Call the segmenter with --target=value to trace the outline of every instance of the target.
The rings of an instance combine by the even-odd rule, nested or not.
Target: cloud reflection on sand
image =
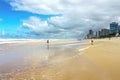
[[[26,72],[23,71],[30,71],[31,74],[31,70],[38,69],[41,67],[43,68],[44,67],[48,67],[49,65],[53,65],[53,63],[59,60],[60,61],[61,61],[68,57],[73,56],[75,48],[78,46],[83,45],[87,42],[85,41],[86,42],[72,41],[74,40],[68,41],[66,39],[66,43],[65,41],[60,42],[54,41],[52,43],[52,40],[50,44],[50,48],[48,51],[47,46],[45,42],[44,43],[40,41],[35,41],[37,42],[32,41],[32,42],[26,41],[26,43],[22,42],[18,44],[17,43],[13,43],[1,44],[0,47],[1,45],[0,49],[2,49],[2,52],[1,50],[0,54],[4,54],[5,55],[0,55],[0,60],[1,62],[0,69],[1,67],[0,71],[1,75],[7,76],[6,77],[5,79],[7,79],[7,77],[11,75],[12,77],[14,77],[13,74],[15,75],[19,75],[22,71],[24,75],[23,76],[28,74],[24,74]],[[10,75],[8,75],[9,73]],[[70,46],[67,46],[68,45]]]

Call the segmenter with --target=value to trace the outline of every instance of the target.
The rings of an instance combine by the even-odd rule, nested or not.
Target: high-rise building
[[[101,37],[101,31],[98,32],[99,38]]]
[[[89,34],[92,35],[93,35],[93,30],[89,30]]]
[[[102,29],[101,32],[101,36],[104,37],[108,36],[110,31],[108,30],[110,29]]]
[[[118,32],[120,36],[120,24],[118,27]]]
[[[96,38],[100,38],[100,31],[96,31]]]
[[[93,30],[89,30],[89,33],[87,34],[87,38],[90,39],[94,37],[94,33]]]
[[[89,30],[89,38],[93,38],[94,34],[93,30]]]
[[[110,25],[110,34],[114,34],[118,33],[118,23],[116,22],[112,22]]]

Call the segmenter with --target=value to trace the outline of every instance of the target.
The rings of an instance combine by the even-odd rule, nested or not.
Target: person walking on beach
[[[49,40],[47,40],[47,44],[49,44]]]
[[[47,49],[49,49],[49,40],[47,40]]]
[[[92,38],[91,40],[91,45],[93,45],[93,41],[94,42]]]

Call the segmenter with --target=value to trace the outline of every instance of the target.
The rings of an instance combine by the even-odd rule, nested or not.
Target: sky
[[[65,38],[63,39],[74,38],[84,38],[87,33],[89,29],[98,30],[102,28],[109,28],[109,24],[112,22],[120,22],[120,0],[0,0],[0,38],[31,38],[44,39],[48,39],[53,38],[58,39]]]

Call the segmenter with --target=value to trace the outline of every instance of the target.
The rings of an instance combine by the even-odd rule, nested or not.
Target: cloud
[[[32,1],[28,0],[14,0],[10,2],[10,3],[15,10],[21,10],[35,13],[42,14],[55,14],[59,13],[57,9],[59,8],[60,10],[61,6],[59,4],[58,6],[59,0],[53,0],[55,1],[49,0],[39,0],[41,1],[37,0]]]
[[[29,35],[30,34],[33,34],[38,36],[47,37],[45,38],[49,37],[47,38],[53,38],[59,36],[61,36],[66,37],[62,35],[64,35],[64,34],[69,32],[67,30],[69,29],[64,29],[64,27],[60,27],[52,23],[52,19],[50,19],[43,21],[37,17],[33,16],[32,15],[29,19],[25,20],[23,20],[23,22],[21,26],[23,27],[21,28],[29,29],[30,31]]]
[[[44,21],[34,16],[30,17],[28,20],[24,20],[22,24],[23,27],[29,29],[30,31],[31,32],[45,36],[58,37],[58,36],[65,37],[75,37],[84,36],[82,35],[88,31],[88,30],[92,28],[97,29],[105,27],[107,28],[109,27],[109,23],[113,21],[120,21],[120,13],[119,9],[120,5],[120,1],[118,0],[80,0],[32,0],[34,1],[26,0],[12,0],[10,3],[14,10],[26,11],[37,14],[51,15],[55,14],[60,14],[60,16],[54,16]]]

